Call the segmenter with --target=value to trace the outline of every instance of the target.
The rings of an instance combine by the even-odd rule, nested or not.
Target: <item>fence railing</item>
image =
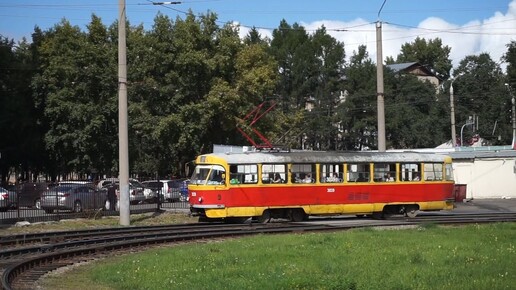
[[[119,215],[118,207],[107,203],[107,191],[101,190],[73,194],[69,193],[56,192],[53,194],[47,190],[27,199],[27,194],[18,189],[13,191],[14,196],[10,198],[12,203],[8,208],[3,208],[0,212],[0,226],[7,226],[15,224],[22,221],[26,221],[30,223],[54,221],[58,221],[64,219],[87,218],[99,218],[102,216],[115,216]],[[158,196],[164,196],[157,190],[155,197],[141,200],[131,200],[130,209],[131,214],[136,214],[174,209],[188,211],[189,205],[185,198],[175,199],[158,198]]]

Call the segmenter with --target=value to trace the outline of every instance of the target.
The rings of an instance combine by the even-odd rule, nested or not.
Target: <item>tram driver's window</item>
[[[261,175],[262,183],[267,184],[282,183],[286,183],[286,168],[287,168],[286,164],[263,164],[262,166],[262,170]]]
[[[400,164],[400,180],[403,181],[420,181],[421,179],[421,165],[418,163],[404,163]]]
[[[257,175],[257,166],[256,164],[252,164],[246,165],[248,164],[244,165],[230,165],[230,184],[239,184],[243,183],[250,184],[256,183],[258,182]]]
[[[351,182],[369,182],[370,178],[370,164],[368,163],[358,163],[356,164],[347,164],[347,174],[346,181]]]
[[[439,181],[443,179],[443,164],[441,163],[425,163],[424,166],[424,177],[426,181]]]
[[[226,177],[225,174],[225,170],[222,166],[218,165],[213,165],[213,166],[211,169],[207,184],[215,185],[218,184],[225,184]]]
[[[314,183],[316,177],[315,164],[292,164],[291,169],[291,173],[292,183]]]

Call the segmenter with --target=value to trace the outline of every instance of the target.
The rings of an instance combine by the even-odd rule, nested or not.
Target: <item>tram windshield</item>
[[[197,165],[195,168],[190,181],[191,184],[202,185],[210,185],[223,184],[225,179],[225,170],[222,166],[218,165]]]

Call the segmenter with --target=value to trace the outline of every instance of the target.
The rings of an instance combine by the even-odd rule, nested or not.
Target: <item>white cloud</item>
[[[441,38],[443,44],[451,47],[450,56],[453,66],[457,67],[460,61],[468,55],[476,55],[487,52],[495,62],[500,62],[501,57],[506,53],[507,49],[506,45],[512,41],[516,41],[516,0],[512,0],[506,12],[497,12],[486,19],[477,19],[460,26],[436,17],[430,17],[422,21],[415,27],[407,27],[386,23],[382,25],[382,40],[383,60],[388,56],[395,58],[400,52],[401,46],[405,43],[414,41],[418,37],[428,39]],[[347,59],[357,50],[359,45],[366,45],[371,59],[376,63],[376,32],[375,23],[359,18],[348,22],[329,20],[321,20],[308,23],[300,23],[307,31],[312,32],[324,25],[329,34],[345,44]],[[260,30],[261,35],[271,37],[271,30]],[[245,36],[250,29],[241,26],[241,36]],[[348,31],[335,31],[335,29],[345,29]],[[502,62],[502,68],[507,67]]]

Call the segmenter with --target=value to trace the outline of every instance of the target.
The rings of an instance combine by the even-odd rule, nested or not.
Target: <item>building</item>
[[[404,74],[411,74],[416,76],[419,80],[424,81],[428,81],[433,84],[438,89],[442,80],[438,77],[436,73],[424,66],[417,62],[409,62],[407,63],[402,63],[386,65],[387,68],[391,70],[395,73]]]
[[[466,192],[465,200],[475,199],[498,198],[516,198],[516,150],[486,150],[480,151],[476,150],[466,151],[462,150],[448,153],[452,158],[453,162],[454,176],[456,184],[465,186]]]

